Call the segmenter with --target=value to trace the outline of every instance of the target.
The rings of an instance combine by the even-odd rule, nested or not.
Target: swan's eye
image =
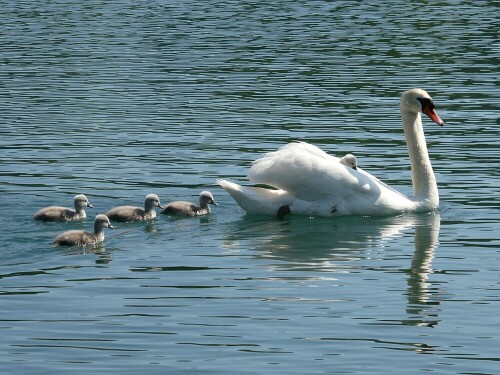
[[[422,109],[423,110],[426,108],[428,108],[432,110],[435,109],[435,106],[433,102],[430,98],[417,98],[417,100],[421,103]]]

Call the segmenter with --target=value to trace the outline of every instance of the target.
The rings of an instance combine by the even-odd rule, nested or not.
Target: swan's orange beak
[[[440,119],[440,118],[435,110],[429,106],[425,106],[422,110],[423,113],[425,114],[433,121],[437,124],[441,126],[445,125],[444,124],[444,121]]]

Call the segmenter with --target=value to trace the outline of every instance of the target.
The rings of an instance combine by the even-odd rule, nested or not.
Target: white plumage
[[[255,187],[246,187],[224,180],[217,181],[236,201],[247,213],[276,215],[281,206],[288,206],[292,213],[315,216],[354,215],[387,215],[403,212],[429,211],[437,208],[439,204],[437,186],[428,155],[422,127],[420,112],[422,111],[438,124],[444,125],[434,109],[434,105],[429,95],[422,89],[414,89],[404,93],[401,99],[401,113],[411,161],[414,197],[408,198],[359,167],[356,170],[340,163],[340,159],[330,155],[313,145],[303,142],[295,142],[286,145],[274,152],[270,152],[254,162],[248,175],[249,180],[255,183],[269,185],[277,190]]]

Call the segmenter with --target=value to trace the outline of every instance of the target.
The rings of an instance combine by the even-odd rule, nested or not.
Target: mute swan
[[[346,166],[350,167],[355,170],[357,170],[357,159],[354,155],[350,154],[347,154],[339,160],[340,163]]]
[[[152,219],[156,217],[155,207],[163,208],[160,203],[160,198],[155,194],[150,194],[146,196],[144,204],[144,209],[140,207],[132,206],[120,206],[113,208],[106,213],[110,220],[121,222],[136,221],[147,220]]]
[[[172,215],[199,216],[204,215],[210,213],[210,209],[209,204],[217,205],[212,194],[208,191],[201,191],[199,198],[199,206],[193,203],[181,201],[177,201],[169,203],[161,213],[163,214]]]
[[[86,218],[86,213],[83,207],[93,208],[86,196],[82,194],[74,196],[74,210],[70,208],[63,207],[57,206],[52,206],[44,208],[40,210],[34,214],[34,219],[44,221],[69,221],[82,219]]]
[[[421,89],[413,89],[403,93],[400,102],[400,109],[411,165],[414,196],[410,199],[360,168],[354,170],[339,163],[339,159],[327,154],[315,146],[302,142],[291,143],[274,152],[269,153],[254,162],[248,176],[252,182],[273,186],[275,190],[258,187],[241,186],[223,179],[218,182],[248,214],[258,214],[275,215],[285,206],[294,214],[325,216],[344,215],[389,215],[397,213],[430,211],[439,208],[439,197],[436,181],[429,158],[422,126],[420,111],[426,114],[429,118],[440,126],[445,125],[436,112],[434,103],[428,93]]]
[[[77,246],[94,245],[103,241],[104,239],[104,233],[103,228],[107,228],[114,229],[114,228],[110,223],[109,219],[106,215],[100,214],[95,217],[94,223],[94,233],[81,230],[72,230],[64,232],[56,237],[53,242],[54,245],[63,246]]]

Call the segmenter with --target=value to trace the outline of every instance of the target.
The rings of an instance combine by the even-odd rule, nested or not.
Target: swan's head
[[[218,206],[214,199],[213,194],[208,191],[202,191],[200,194],[200,206],[205,206],[203,205],[211,204],[217,206]]]
[[[429,94],[425,90],[416,88],[405,92],[402,95],[400,104],[402,112],[407,111],[417,113],[421,112],[425,114],[433,121],[440,126],[444,126],[444,121],[442,121],[435,110],[435,106],[433,101]]]
[[[85,207],[93,208],[88,199],[84,194],[79,194],[74,197],[74,205],[77,210],[82,208]]]
[[[161,206],[160,199],[158,195],[154,194],[148,194],[145,199],[145,204],[144,204],[146,212],[147,211],[148,211],[155,207],[157,207],[161,209],[163,209],[163,206]]]
[[[357,159],[354,155],[350,154],[347,154],[339,160],[340,163],[355,170],[357,170]]]
[[[108,216],[107,216],[103,214],[100,214],[95,217],[95,222],[94,220],[95,226],[96,226],[100,228],[107,228],[114,229],[114,228],[111,224],[109,219]]]

